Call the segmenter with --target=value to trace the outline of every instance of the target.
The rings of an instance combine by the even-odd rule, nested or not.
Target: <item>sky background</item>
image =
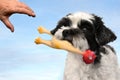
[[[102,17],[105,24],[108,27],[117,35],[117,40],[109,44],[114,47],[117,53],[119,64],[120,62],[120,35],[120,0],[20,0],[28,5],[33,9],[36,14],[36,18],[28,17],[27,15],[17,14],[12,15],[10,18],[11,21],[15,27],[15,32],[11,33],[5,26],[1,21],[0,24],[0,80],[62,80],[64,71],[65,61],[67,53],[66,51],[53,49],[44,45],[37,45],[34,43],[34,39],[39,36],[43,38],[44,39],[50,39],[50,36],[43,34],[45,35],[40,35],[37,31],[38,26],[43,26],[50,30],[54,29],[56,25],[58,20],[59,20],[64,16],[69,13],[81,11],[82,12],[94,13],[95,14]]]

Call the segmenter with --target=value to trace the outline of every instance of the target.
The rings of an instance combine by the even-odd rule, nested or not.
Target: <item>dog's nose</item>
[[[56,31],[52,30],[50,31],[53,36],[55,33],[55,32]]]

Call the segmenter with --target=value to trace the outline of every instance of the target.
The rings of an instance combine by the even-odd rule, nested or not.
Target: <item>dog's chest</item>
[[[85,64],[82,59],[82,56],[74,53],[68,53],[65,65],[64,80],[120,80],[117,77],[118,73],[117,72],[118,68],[117,59],[116,61],[116,56],[112,51],[108,50],[109,52],[110,53],[106,55],[106,54],[101,53],[102,57],[101,59],[101,63],[100,64],[96,64],[96,65],[92,63],[93,64]],[[110,61],[111,60],[113,61]]]
[[[88,67],[82,60],[82,56],[77,54],[69,53],[68,52],[66,63],[64,76],[64,80],[89,80],[86,78],[90,76],[87,76],[90,74],[89,70],[91,66],[91,63]]]

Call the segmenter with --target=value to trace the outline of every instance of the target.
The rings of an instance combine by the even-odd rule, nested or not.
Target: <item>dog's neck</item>
[[[73,43],[74,47],[78,48],[82,51],[88,50],[89,49],[93,51],[94,51],[97,56],[97,57],[94,63],[95,63],[95,64],[100,62],[101,57],[100,52],[101,47],[100,46],[96,41],[95,39],[91,40],[84,38],[80,36],[76,37],[74,37],[73,40],[72,45]]]

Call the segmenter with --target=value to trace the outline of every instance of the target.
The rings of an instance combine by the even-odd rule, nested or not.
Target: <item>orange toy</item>
[[[65,40],[60,40],[56,39],[53,35],[52,40],[44,40],[39,37],[35,39],[35,43],[38,44],[44,44],[50,47],[58,49],[66,50],[71,52],[74,53],[83,55],[83,60],[86,64],[90,64],[91,63],[95,60],[96,56],[93,51],[89,50],[87,50],[84,52],[81,51],[73,46],[72,44]],[[45,33],[51,35],[53,34],[49,33],[51,32],[46,29],[42,27],[39,27],[38,30],[39,33],[41,34]]]

